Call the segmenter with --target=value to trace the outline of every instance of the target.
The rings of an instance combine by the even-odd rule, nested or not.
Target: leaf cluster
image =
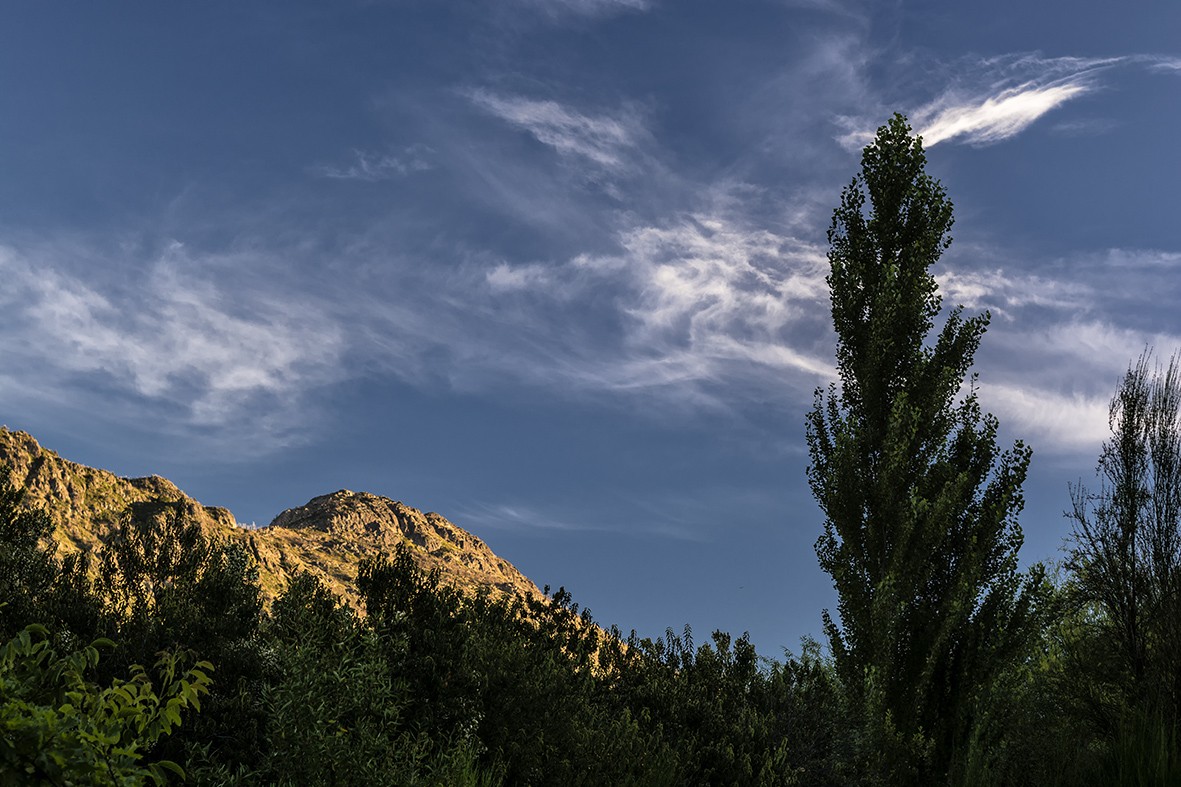
[[[203,661],[187,667],[189,654],[162,653],[151,674],[135,665],[128,680],[116,679],[103,688],[89,678],[99,663],[99,648],[113,649],[115,643],[100,639],[72,653],[60,655],[51,647],[48,629],[33,623],[0,649],[0,783],[138,785],[150,778],[155,784],[165,784],[167,772],[183,777],[182,767],[166,759],[144,760],[155,743],[181,725],[183,710],[200,710],[202,696],[208,693],[213,665]]]

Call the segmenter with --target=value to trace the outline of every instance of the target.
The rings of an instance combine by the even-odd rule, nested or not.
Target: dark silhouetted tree
[[[1025,581],[1019,571],[1021,490],[1031,452],[1021,441],[1003,453],[997,446],[997,419],[980,411],[973,377],[964,384],[990,315],[964,317],[960,308],[952,309],[932,342],[927,342],[942,305],[931,267],[951,243],[952,207],[941,184],[926,174],[923,147],[902,116],[894,115],[863,153],[861,171],[844,191],[828,233],[832,316],[838,339],[837,364],[840,384],[818,392],[807,422],[810,486],[825,515],[824,532],[816,546],[820,564],[831,576],[839,595],[839,623],[824,613],[835,664],[855,717],[866,720],[859,745],[872,781],[931,784],[944,781],[967,759],[970,740],[984,746],[978,718],[996,678],[1023,650],[1033,630],[1037,577]]]
[[[1110,650],[1103,680],[1120,686],[1119,699],[1127,708],[1140,708],[1177,722],[1181,703],[1181,366],[1174,356],[1165,369],[1153,367],[1148,349],[1126,373],[1108,408],[1111,437],[1103,446],[1097,469],[1101,482],[1096,492],[1079,485],[1072,489],[1073,544],[1069,566],[1082,602],[1096,606],[1099,614],[1095,620]]]

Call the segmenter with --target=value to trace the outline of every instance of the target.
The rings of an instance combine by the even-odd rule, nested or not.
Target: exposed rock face
[[[134,512],[133,505],[152,502],[180,504],[187,521],[197,522],[208,534],[226,535],[239,530],[231,513],[224,508],[206,507],[188,497],[171,482],[158,476],[142,478],[123,478],[104,470],[89,467],[62,459],[55,452],[42,448],[34,438],[26,433],[2,428],[0,432],[0,465],[11,468],[13,485],[25,488],[27,502],[46,510],[55,524],[59,549],[66,552],[91,550],[107,539],[122,517]]]
[[[360,559],[378,553],[392,554],[397,545],[405,542],[423,570],[440,569],[443,580],[468,593],[487,587],[494,593],[540,598],[540,590],[513,566],[493,553],[481,540],[434,513],[425,513],[387,498],[344,490],[311,499],[306,505],[284,511],[266,527],[254,529],[241,528],[226,508],[204,506],[186,495],[169,480],[156,476],[130,479],[68,461],[41,447],[31,435],[0,428],[0,465],[10,466],[14,485],[25,488],[28,502],[46,509],[54,522],[60,551],[93,551],[113,533],[122,517],[157,517],[167,508],[170,521],[198,524],[208,537],[227,539],[243,544],[257,561],[264,596],[268,602],[280,594],[291,576],[303,570],[319,576],[333,591],[355,606],[358,600],[355,584]]]
[[[276,576],[300,570],[313,570],[347,598],[355,600],[354,584],[359,560],[376,552],[392,554],[399,543],[409,545],[418,565],[425,570],[440,569],[443,580],[468,593],[485,587],[495,593],[541,598],[540,590],[511,564],[495,555],[484,542],[436,513],[425,513],[396,501],[366,493],[344,490],[311,499],[306,505],[284,511],[266,527],[250,533],[251,544],[264,572],[273,565]]]

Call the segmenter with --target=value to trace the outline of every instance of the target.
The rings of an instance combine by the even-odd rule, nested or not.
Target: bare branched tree
[[[1181,547],[1181,363],[1175,354],[1165,368],[1153,363],[1148,349],[1130,366],[1110,404],[1109,421],[1112,437],[1104,444],[1097,467],[1099,488],[1092,492],[1080,484],[1071,489],[1073,530],[1069,565],[1084,600],[1097,608],[1100,625],[1107,627],[1114,640],[1116,665],[1126,678],[1127,700],[1137,706],[1145,702],[1176,719],[1181,690]]]

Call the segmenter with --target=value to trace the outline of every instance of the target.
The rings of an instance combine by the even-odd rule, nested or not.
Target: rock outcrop
[[[469,594],[486,587],[491,593],[541,598],[540,590],[511,564],[494,554],[483,541],[435,513],[425,513],[396,501],[366,493],[344,490],[314,498],[304,505],[284,511],[263,528],[241,528],[226,508],[206,506],[184,494],[175,484],[158,476],[125,479],[109,472],[71,462],[40,446],[30,434],[0,428],[0,464],[10,468],[13,484],[26,490],[26,502],[44,508],[53,520],[58,547],[63,552],[95,550],[113,534],[124,517],[138,518],[168,514],[168,522],[198,524],[207,537],[226,539],[242,544],[257,561],[265,601],[274,600],[294,574],[305,570],[321,578],[327,586],[352,605],[358,602],[355,584],[360,560],[379,553],[392,554],[399,544],[407,544],[421,569],[439,569],[444,581]]]

